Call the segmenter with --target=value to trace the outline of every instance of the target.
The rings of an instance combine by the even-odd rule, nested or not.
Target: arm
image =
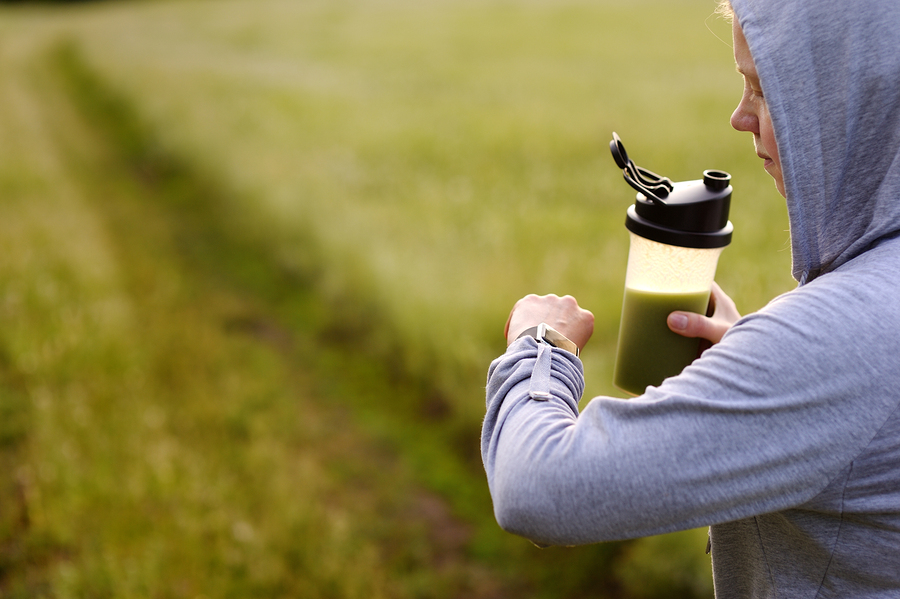
[[[900,340],[890,340],[896,350],[871,352],[868,341],[883,331],[887,303],[876,294],[860,297],[859,290],[871,287],[867,281],[841,288],[817,290],[814,283],[781,298],[762,311],[743,319],[730,334],[681,373],[636,399],[594,398],[579,416],[578,403],[584,384],[580,361],[567,352],[553,350],[549,399],[533,399],[529,389],[540,349],[531,337],[516,341],[490,367],[487,392],[487,412],[482,433],[482,454],[498,522],[507,530],[545,544],[576,544],[644,536],[728,521],[802,505],[823,490],[868,443],[897,404],[897,394],[889,382],[873,373],[894,371]],[[845,326],[851,314],[858,326]]]

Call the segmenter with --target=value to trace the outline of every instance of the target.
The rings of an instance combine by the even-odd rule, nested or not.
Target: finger
[[[594,321],[593,314],[581,308],[574,297],[567,295],[561,297],[553,294],[541,296],[531,294],[518,301],[511,312],[504,329],[508,345],[512,343],[523,331],[542,322],[546,323],[581,347],[585,345],[592,334]]]
[[[741,318],[741,316],[734,301],[714,282],[711,292],[711,303],[715,309],[715,318],[723,318],[732,322],[732,323]]]
[[[696,314],[681,311],[671,313],[667,318],[667,323],[670,329],[674,332],[685,337],[705,339],[713,343],[718,343],[724,334],[729,329],[729,324]]]

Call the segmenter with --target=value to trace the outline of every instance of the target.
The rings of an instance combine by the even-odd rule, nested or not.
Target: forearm
[[[780,330],[796,316],[789,318],[750,319],[737,333],[716,346],[682,374],[634,399],[595,398],[579,416],[577,403],[584,388],[580,362],[572,354],[553,349],[547,400],[533,398],[532,378],[539,350],[534,340],[527,337],[511,345],[507,353],[492,364],[488,382],[487,411],[482,433],[482,453],[498,522],[505,529],[544,544],[578,544],[651,535],[728,521],[799,505],[823,488],[859,449],[855,435],[873,426],[869,418],[859,418],[858,427],[833,428],[834,410],[850,392],[802,362],[804,354],[791,341],[772,349],[767,332],[772,326]],[[752,373],[769,372],[765,381],[751,383]],[[809,327],[794,327],[798,334],[809,335]],[[783,380],[796,380],[798,385],[785,385]]]
[[[543,399],[542,386],[533,384],[539,347],[532,339],[523,339],[512,345],[506,354],[492,363],[487,387],[487,412],[482,431],[482,453],[497,520],[502,528],[541,544],[572,545],[636,537],[707,524],[699,510],[682,496],[678,502],[684,510],[680,512],[663,496],[676,490],[676,482],[669,489],[662,472],[674,473],[677,458],[665,449],[665,433],[639,434],[635,420],[622,412],[639,406],[640,402],[607,398],[602,401],[604,408],[587,418],[578,416],[578,402],[583,390],[581,363],[573,355],[553,350],[548,399]],[[661,424],[658,419],[647,426],[651,430]],[[664,467],[659,462],[671,461]]]
[[[505,354],[492,363],[488,377],[487,412],[482,431],[482,454],[498,523],[506,530],[540,543],[572,545],[602,540],[595,530],[585,530],[580,513],[585,508],[583,495],[572,490],[585,487],[578,477],[595,475],[582,462],[587,453],[572,444],[580,444],[576,430],[578,422],[578,401],[584,389],[582,363],[569,353],[544,347],[543,361],[549,357],[550,378],[542,377],[538,356],[541,348],[532,338],[526,338],[514,343]]]
[[[482,452],[497,521],[506,530],[541,544],[572,545],[642,536],[677,527],[666,515],[659,519],[658,509],[647,510],[648,504],[659,505],[658,496],[651,488],[655,483],[640,473],[644,466],[630,454],[647,454],[640,449],[642,442],[613,420],[606,423],[593,418],[579,418],[578,401],[583,391],[583,374],[580,361],[570,354],[556,350],[551,353],[549,385],[540,383],[539,345],[531,339],[523,339],[512,345],[506,354],[493,362],[489,373],[487,395],[487,413],[482,430]],[[615,405],[628,402],[606,398]],[[633,443],[623,442],[630,437]]]

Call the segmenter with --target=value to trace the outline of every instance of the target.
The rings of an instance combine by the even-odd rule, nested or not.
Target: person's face
[[[772,176],[781,195],[785,195],[784,184],[779,155],[770,114],[761,87],[758,74],[746,40],[736,17],[733,24],[734,55],[737,69],[744,79],[744,88],[741,100],[731,117],[731,125],[737,130],[753,133],[755,148],[758,156],[764,160],[764,169]]]

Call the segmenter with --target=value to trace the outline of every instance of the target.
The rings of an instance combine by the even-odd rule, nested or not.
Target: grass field
[[[785,206],[751,150],[750,139],[731,131],[727,120],[741,90],[728,47],[728,27],[711,16],[713,1],[641,0],[637,2],[413,0],[171,0],[65,5],[0,5],[0,447],[0,597],[710,597],[705,531],[571,549],[538,549],[496,528],[477,451],[486,364],[503,349],[502,326],[511,305],[525,292],[572,294],[597,315],[596,334],[584,353],[590,396],[617,393],[610,382],[627,247],[623,213],[634,197],[607,153],[609,135],[617,130],[637,163],[681,181],[714,167],[733,173],[735,240],[720,260],[719,281],[746,313],[792,286]]]

